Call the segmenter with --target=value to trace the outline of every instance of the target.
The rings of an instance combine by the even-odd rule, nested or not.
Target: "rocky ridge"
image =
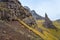
[[[36,10],[31,10],[29,7],[25,6],[23,7],[28,10],[32,15],[35,20],[44,20],[45,18],[39,15],[34,11]]]
[[[26,28],[16,20],[16,17],[20,19],[28,25],[34,28],[38,26],[37,25],[34,19],[31,14],[28,10],[24,8],[18,0],[0,0],[0,21],[1,19],[0,24],[0,40],[32,40],[33,38],[33,40],[38,37],[38,36],[31,31]],[[38,39],[40,40],[40,38]]]

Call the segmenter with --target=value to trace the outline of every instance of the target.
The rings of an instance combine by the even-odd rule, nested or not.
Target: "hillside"
[[[35,13],[35,11],[32,11],[32,14],[31,11],[28,10],[29,10],[23,7],[22,4],[18,0],[0,0],[0,40],[60,40],[60,34],[59,33],[60,33],[60,27],[59,26],[60,26],[60,24],[58,22],[53,22],[48,18],[48,16],[47,16],[45,18],[38,15],[37,15],[37,13]],[[35,17],[36,15],[37,17]],[[57,27],[57,30],[56,30]],[[48,20],[46,21],[46,20]],[[35,19],[36,19],[36,20]],[[42,20],[43,19],[43,20]],[[59,35],[58,34],[59,34]]]
[[[35,21],[37,22],[39,28],[43,30],[44,32],[45,30],[44,34],[48,37],[50,38],[53,36],[57,38],[59,39],[57,40],[60,40],[60,23],[56,22],[53,22],[54,25],[58,28],[57,31],[54,29],[44,27],[43,24],[44,20],[39,20]],[[49,37],[50,35],[51,37]],[[46,33],[45,34],[45,32],[46,32]]]
[[[58,20],[54,20],[60,23],[60,19],[56,19]]]
[[[0,40],[35,40],[36,39],[36,40],[40,40],[42,38],[37,35],[35,33],[29,30],[29,29],[24,26],[24,22],[27,25],[31,26],[32,28],[34,28],[37,26],[35,20],[33,18],[31,14],[28,10],[25,9],[18,0],[0,0]],[[18,21],[21,20],[21,21]],[[18,19],[20,19],[18,20]],[[21,21],[23,21],[21,22]],[[23,22],[23,23],[22,23]]]
[[[0,40],[25,40],[26,39],[27,40],[31,39],[27,36],[26,35],[25,33],[23,36],[23,31],[22,33],[20,25],[18,26],[13,24],[15,27],[14,27],[11,25],[2,21],[0,21]],[[17,27],[15,26],[19,27],[20,28],[15,28]],[[19,31],[19,29],[20,29],[20,30]],[[22,39],[22,38],[23,38],[24,39]]]
[[[43,30],[43,33],[45,35],[45,37],[47,37],[50,38],[50,40],[55,40],[55,38],[57,38],[56,40],[60,40],[60,23],[58,21],[51,21],[48,17],[47,14],[45,14],[46,15],[45,20],[36,20],[36,23],[37,23],[38,27],[39,28]],[[53,37],[53,38],[52,37]],[[51,38],[52,38],[52,39]]]

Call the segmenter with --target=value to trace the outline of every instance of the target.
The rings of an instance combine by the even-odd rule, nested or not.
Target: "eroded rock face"
[[[2,20],[8,20],[8,21],[11,21],[13,19],[15,20],[15,17],[17,17],[20,18],[21,20],[24,21],[26,24],[28,24],[29,26],[35,27],[36,26],[36,23],[30,12],[21,5],[21,3],[18,0],[0,0],[0,14],[1,16],[0,16],[0,19],[2,19]],[[29,20],[30,20],[30,21]],[[28,21],[29,21],[29,22]],[[34,25],[34,26],[33,26]]]
[[[30,32],[31,31],[26,28],[21,24],[22,26],[20,26],[20,24],[18,23],[17,22],[19,22],[17,21],[17,22],[16,21],[14,22],[13,20],[16,20],[15,16],[16,17],[20,19],[30,26],[32,27],[38,27],[36,26],[36,23],[30,12],[28,10],[24,8],[18,0],[0,0],[0,20],[1,20],[7,23],[5,26],[3,23],[2,24],[0,24],[0,40],[30,40],[31,35],[30,35],[32,32]],[[6,26],[8,23],[10,26]],[[31,34],[35,36],[35,34]],[[23,29],[21,27],[24,27]],[[21,32],[21,29],[23,32]],[[20,31],[22,34],[20,34]],[[22,34],[24,34],[23,36]],[[9,21],[7,22],[7,21]],[[19,30],[17,31],[17,30]],[[30,36],[28,37],[28,36]],[[18,25],[19,25],[19,26]],[[19,32],[18,31],[19,31]],[[24,33],[23,32],[24,32]]]
[[[25,8],[31,13],[35,20],[44,20],[44,17],[41,16],[36,13],[35,10],[31,10],[29,7],[25,6],[23,7]]]
[[[51,20],[48,18],[47,14],[45,14],[45,19],[44,26],[47,28],[57,29],[56,28],[53,24]]]

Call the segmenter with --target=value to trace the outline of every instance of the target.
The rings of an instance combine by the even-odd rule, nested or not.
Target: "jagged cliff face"
[[[32,16],[33,14],[34,19],[39,20],[44,20],[45,18],[39,15],[33,10],[31,12]]]
[[[2,23],[0,22],[0,32],[2,33],[0,34],[0,40],[32,40],[32,39],[30,39],[32,37],[34,38],[33,36],[35,36],[35,34],[31,32],[30,32],[30,30],[26,29],[22,24],[19,24],[19,22],[18,23],[15,17],[16,17],[22,20],[22,21],[24,21],[26,24],[28,24],[29,26],[31,26],[31,27],[37,27],[36,23],[30,12],[21,5],[21,3],[18,0],[0,0],[0,20],[4,21],[4,22],[2,22]],[[5,23],[5,22],[7,22]],[[23,33],[21,34],[21,33]],[[33,34],[31,35],[31,34]],[[4,23],[4,24],[3,23]],[[7,23],[7,24],[6,23]],[[6,24],[6,25],[5,25]],[[23,38],[23,39],[22,39]]]
[[[17,9],[19,9],[21,5],[18,1],[14,0],[4,0],[6,1],[2,0],[1,0],[0,5],[0,11],[1,9],[0,13],[1,11],[0,15],[1,13],[1,17],[2,19],[6,19],[5,16],[6,16],[10,17],[7,19],[12,18],[16,15],[18,14],[18,15],[20,14],[16,12],[18,11],[19,13],[19,10]]]
[[[0,0],[0,16],[1,14],[0,19],[5,20],[11,21],[12,20],[16,18],[14,17],[17,17],[24,21],[24,22],[30,26],[32,26],[33,23],[34,26],[33,27],[37,26],[36,25],[36,23],[30,12],[24,8],[18,0]]]
[[[34,11],[36,10],[31,10],[29,7],[25,6],[23,7],[26,9],[31,13],[35,20],[44,20],[45,18],[39,15]]]

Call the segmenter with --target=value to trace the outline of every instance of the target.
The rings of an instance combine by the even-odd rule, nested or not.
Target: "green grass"
[[[56,21],[54,21],[53,23],[59,30],[60,28],[60,23]]]
[[[50,38],[50,40],[54,40],[56,39],[54,38],[58,38],[55,40],[59,40],[60,40],[60,23],[56,22],[57,21],[53,22],[53,26],[54,24],[57,28],[57,32],[55,29],[45,28],[43,25],[44,20],[37,20],[36,22],[38,26],[38,28],[42,29],[43,30],[43,34],[48,38]],[[53,39],[51,39],[51,38],[52,38]]]

